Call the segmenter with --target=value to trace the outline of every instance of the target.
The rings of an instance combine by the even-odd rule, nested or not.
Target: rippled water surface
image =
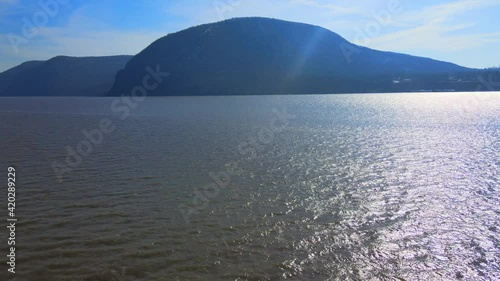
[[[0,154],[5,186],[7,166],[14,165],[17,171],[17,255],[15,280],[101,280],[105,281],[158,280],[500,280],[500,199],[499,195],[500,133],[500,93],[424,93],[412,94],[215,97],[149,98],[129,109],[131,115],[123,119],[110,108],[113,98],[0,98]],[[65,163],[67,146],[76,149],[85,138],[81,131],[96,129],[103,118],[109,118],[117,128],[104,136],[102,142],[92,146],[92,151],[58,180],[52,166],[54,162]],[[0,276],[7,276],[5,262],[6,240],[2,239],[3,272]],[[4,227],[3,238],[9,235]]]

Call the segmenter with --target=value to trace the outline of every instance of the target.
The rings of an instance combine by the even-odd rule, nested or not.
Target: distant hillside
[[[6,91],[13,81],[20,73],[24,73],[37,66],[38,66],[44,62],[42,61],[30,61],[23,63],[20,65],[12,68],[2,73],[0,73],[0,94],[1,96],[5,89]]]
[[[498,71],[493,69],[485,70],[470,69],[446,62],[403,54],[379,51],[352,44],[337,34],[321,27],[267,18],[237,18],[219,22],[197,26],[162,37],[135,56],[77,57],[58,56],[47,61],[33,61],[24,63],[0,74],[0,96],[117,96],[130,93],[133,88],[143,84],[147,66],[159,67],[162,72],[168,72],[169,76],[153,90],[149,91],[148,96],[200,95],[289,94],[348,93],[426,91],[461,91],[492,90],[489,80],[498,76]]]
[[[112,87],[116,73],[128,63],[132,56],[85,57],[74,57],[58,56],[46,61],[30,61],[8,70],[0,74],[0,96],[95,96],[104,95]]]
[[[219,22],[197,26],[160,38],[130,60],[126,67],[118,73],[109,95],[118,95],[130,93],[131,89],[142,84],[146,66],[159,66],[162,71],[169,72],[170,76],[148,95],[205,95],[290,94],[364,92],[388,92],[426,89],[430,90],[471,89],[478,83],[466,84],[448,77],[472,70],[451,63],[396,53],[378,51],[351,44],[336,33],[320,27],[304,24],[265,18],[238,18]]]

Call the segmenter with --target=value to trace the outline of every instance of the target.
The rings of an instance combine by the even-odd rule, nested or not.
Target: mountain
[[[85,57],[75,57],[59,56],[45,61],[30,61],[8,70],[0,74],[0,96],[97,96],[106,94],[112,86],[117,72],[125,66],[132,56]]]
[[[456,77],[473,70],[450,63],[402,54],[374,50],[352,44],[334,32],[317,26],[266,18],[237,18],[219,22],[197,26],[160,38],[130,60],[124,69],[118,72],[115,82],[108,95],[114,96],[129,94],[134,87],[142,85],[144,77],[148,74],[146,67],[157,68],[170,74],[154,89],[149,91],[148,95],[158,96],[169,95],[234,95],[257,94],[290,94],[412,91],[425,89],[432,90],[452,90],[474,88],[478,83],[465,83],[448,77]]]
[[[58,56],[46,61],[32,61],[24,63],[0,74],[0,96],[111,96],[130,95],[132,90],[143,84],[146,76],[157,71],[168,74],[155,88],[148,87],[148,96],[202,95],[292,94],[347,93],[425,91],[469,91],[492,89],[483,82],[498,74],[492,70],[479,70],[465,68],[451,63],[396,53],[379,51],[352,44],[334,32],[317,26],[266,18],[236,18],[219,22],[197,26],[162,37],[135,56],[83,57]],[[149,84],[156,82],[150,79]]]
[[[20,73],[24,73],[37,66],[43,63],[43,61],[30,61],[23,63],[20,65],[12,68],[2,73],[0,73],[0,97],[4,91],[10,86],[12,82]]]

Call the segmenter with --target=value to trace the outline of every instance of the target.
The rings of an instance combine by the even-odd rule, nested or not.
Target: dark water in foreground
[[[123,120],[110,109],[113,98],[0,98],[0,157],[4,186],[8,165],[14,165],[17,171],[17,255],[15,280],[117,280],[500,280],[500,195],[500,93],[464,94],[416,94],[150,98],[130,110],[131,115]],[[93,151],[58,180],[51,166],[54,161],[65,163],[66,145],[75,149],[85,138],[81,131],[96,129],[103,118],[109,118],[116,127],[114,132],[103,135],[103,142],[91,147]],[[2,239],[2,276],[10,277],[6,265],[7,240]],[[230,175],[220,181],[222,189],[213,184],[213,175]],[[288,115],[288,119],[282,117],[285,108]],[[7,198],[5,186],[1,198]]]

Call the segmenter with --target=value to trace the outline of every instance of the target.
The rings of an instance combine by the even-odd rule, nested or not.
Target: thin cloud
[[[71,17],[66,25],[58,27],[37,27],[37,36],[28,40],[27,44],[20,44],[17,54],[7,39],[7,33],[0,34],[0,37],[4,39],[0,41],[0,56],[4,58],[10,58],[9,60],[3,59],[0,71],[5,70],[5,64],[11,67],[28,60],[46,60],[58,55],[77,56],[95,56],[118,55],[133,55],[138,53],[154,41],[161,37],[166,35],[168,30],[162,31],[136,30],[132,31],[113,28],[106,24],[84,16],[78,13],[74,13]]]
[[[455,2],[430,6],[418,11],[407,12],[398,16],[396,20],[406,26],[406,28],[393,32],[375,37],[370,40],[369,47],[386,50],[401,51],[408,52],[414,50],[422,50],[444,52],[450,52],[464,50],[482,46],[484,44],[500,41],[500,37],[498,32],[483,33],[476,33],[466,32],[468,28],[476,26],[476,22],[470,22],[464,23],[461,15],[470,11],[483,9],[500,4],[497,0],[463,0]]]
[[[473,10],[485,8],[492,6],[499,5],[500,3],[496,0],[464,0],[448,3],[435,5],[427,7],[420,11],[414,12],[405,13],[404,17],[407,21],[428,22],[432,21],[443,22],[459,15],[467,12]]]
[[[291,4],[299,5],[303,5],[316,8],[329,10],[328,11],[333,15],[346,15],[359,14],[362,12],[358,9],[359,8],[342,6],[328,3],[328,4],[319,3],[318,1],[312,0],[292,0]]]
[[[426,50],[442,52],[447,52],[465,50],[480,46],[484,44],[495,42],[500,42],[500,32],[492,33],[470,34],[455,34],[451,35],[447,32],[463,29],[467,26],[443,26],[436,24],[432,25],[426,25],[381,36],[371,39],[369,46],[376,49],[388,50],[406,52],[414,50]]]

